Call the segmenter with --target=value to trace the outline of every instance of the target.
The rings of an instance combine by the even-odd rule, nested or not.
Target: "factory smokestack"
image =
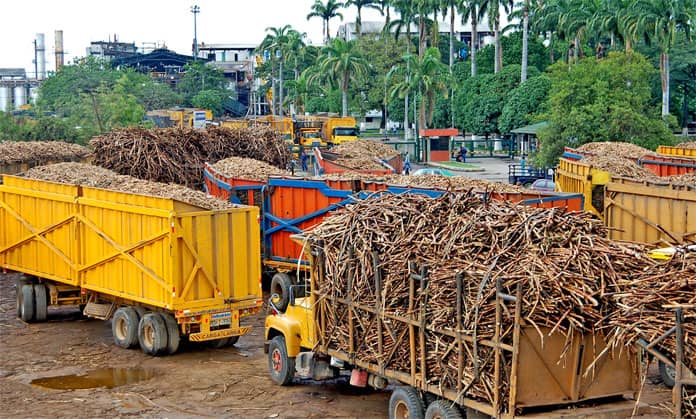
[[[43,33],[36,33],[36,42],[35,46],[36,50],[35,57],[35,67],[36,71],[35,78],[39,80],[45,79],[46,70],[45,51],[45,37]]]
[[[56,72],[58,72],[62,67],[64,63],[64,58],[63,35],[63,30],[55,30],[55,62]]]

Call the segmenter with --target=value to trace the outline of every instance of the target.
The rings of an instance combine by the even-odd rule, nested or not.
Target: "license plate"
[[[225,312],[223,313],[216,313],[212,315],[211,326],[231,325],[231,312]]]

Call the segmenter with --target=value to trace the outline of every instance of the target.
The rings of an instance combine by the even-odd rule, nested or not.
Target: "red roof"
[[[442,128],[440,129],[424,129],[420,130],[420,135],[423,136],[435,137],[436,136],[455,136],[459,135],[458,129],[454,128]]]

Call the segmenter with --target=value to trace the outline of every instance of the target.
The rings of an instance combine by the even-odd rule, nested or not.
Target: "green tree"
[[[545,75],[530,78],[508,94],[503,107],[498,123],[498,130],[502,133],[508,133],[515,129],[532,123],[534,114],[540,113],[544,112],[544,105],[547,99],[551,84],[551,79]]]
[[[191,101],[193,106],[199,108],[207,109],[212,111],[214,116],[221,116],[223,112],[223,104],[227,96],[222,92],[218,90],[202,90],[193,97]]]
[[[549,69],[552,86],[548,104],[549,111],[543,116],[549,123],[549,127],[538,134],[542,148],[537,163],[547,166],[555,165],[565,145],[577,146],[588,142],[599,141],[625,141],[632,142],[647,148],[654,149],[660,144],[670,144],[674,142],[673,136],[664,123],[650,106],[651,90],[649,80],[656,70],[643,55],[633,52],[628,54],[611,52],[606,59],[586,58],[571,67],[560,62]]]
[[[351,82],[355,83],[363,81],[368,72],[368,63],[363,57],[359,55],[354,42],[347,42],[339,38],[334,38],[330,44],[322,49],[321,55],[317,64],[317,69],[326,79],[340,88],[342,97],[342,116],[348,116],[348,92]]]
[[[306,18],[309,20],[313,17],[318,17],[322,19],[325,36],[325,45],[331,39],[329,25],[331,19],[338,16],[342,22],[343,16],[339,10],[344,6],[343,3],[333,0],[327,0],[326,3],[322,3],[321,0],[315,0],[315,2],[311,8],[312,12],[309,13]]]
[[[193,106],[192,101],[193,97],[197,95],[200,91],[207,90],[215,90],[224,94],[227,90],[227,82],[222,71],[214,67],[207,65],[202,62],[199,61],[187,64],[184,68],[185,72],[177,86],[177,90],[182,96],[185,106]]]
[[[503,61],[508,64],[521,66],[522,62],[523,51],[522,32],[514,32],[509,35],[502,37],[501,42],[503,54]],[[547,49],[538,37],[529,40],[527,49],[528,61],[528,68],[527,73],[529,77],[531,66],[540,71],[544,71],[549,64]],[[493,45],[487,45],[478,52],[478,62],[477,66],[480,73],[494,73],[494,62],[495,50]]]
[[[692,0],[637,0],[631,7],[632,19],[628,26],[628,31],[635,36],[643,35],[647,41],[659,45],[661,50],[660,65],[662,96],[661,115],[665,116],[669,114],[670,92],[670,52],[674,45],[679,31],[683,31],[687,40],[691,41],[691,30],[696,20],[696,6]]]
[[[357,10],[355,25],[356,23],[356,33],[358,37],[361,37],[362,11],[363,8],[367,8],[377,10],[381,12],[382,9],[376,0],[347,0],[344,7],[355,6]]]

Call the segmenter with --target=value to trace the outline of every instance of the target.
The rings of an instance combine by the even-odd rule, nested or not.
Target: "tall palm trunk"
[[[330,30],[329,23],[330,19],[326,19],[326,38],[326,44],[328,44],[330,40]]]
[[[359,6],[357,10],[356,25],[356,33],[358,38],[362,37],[361,36],[361,9]]]
[[[573,56],[574,62],[575,63],[577,63],[580,55],[580,41],[578,36],[576,36],[574,40]]]
[[[529,17],[529,0],[525,0],[523,12],[523,26],[522,49],[521,78],[521,83],[525,82],[527,78],[528,60],[528,49]]]
[[[404,100],[404,139],[407,140],[408,139],[409,119],[408,115],[409,111],[409,95],[407,91]],[[411,52],[411,42],[410,19],[407,23],[407,56],[410,56]],[[410,76],[410,60],[407,60],[406,81],[408,83]]]
[[[476,6],[472,4],[471,17],[471,26],[472,30],[471,33],[472,37],[471,42],[471,73],[472,77],[476,76],[477,70],[476,58],[476,54],[478,46],[478,35],[477,28],[478,20]]]
[[[284,96],[283,87],[283,60],[281,60],[279,64],[279,105],[278,103],[279,111],[278,113],[280,117],[281,116],[283,115],[283,94]]]
[[[669,58],[669,53],[663,50],[660,57],[661,84],[662,88],[662,105],[661,114],[663,117],[669,114],[669,93],[670,95],[669,76],[670,67]]]
[[[344,117],[348,116],[348,95],[349,75],[345,74],[341,84],[342,96],[342,116]]]
[[[502,69],[502,51],[500,31],[500,10],[497,1],[493,3],[495,4],[494,10],[491,11],[492,15],[494,30],[494,35],[495,43],[494,47],[495,59],[494,73],[499,73]]]
[[[271,62],[271,73],[272,71],[271,78],[272,82],[271,87],[271,101],[270,106],[271,114],[274,115],[276,114],[275,102],[276,100],[276,89],[275,72],[275,68],[272,63],[272,60]]]
[[[455,13],[455,6],[452,2],[450,10],[450,19],[449,58],[449,64],[450,78],[452,75],[452,71],[454,60],[454,35]],[[451,127],[454,127],[454,88],[450,89],[450,117]]]
[[[419,17],[419,27],[418,25],[419,33],[419,49],[418,53],[419,59],[419,63],[422,59],[425,51],[426,41],[426,26],[424,16],[421,14]]]
[[[552,30],[549,35],[549,60],[550,64],[551,64],[555,63],[554,44],[554,33]]]

